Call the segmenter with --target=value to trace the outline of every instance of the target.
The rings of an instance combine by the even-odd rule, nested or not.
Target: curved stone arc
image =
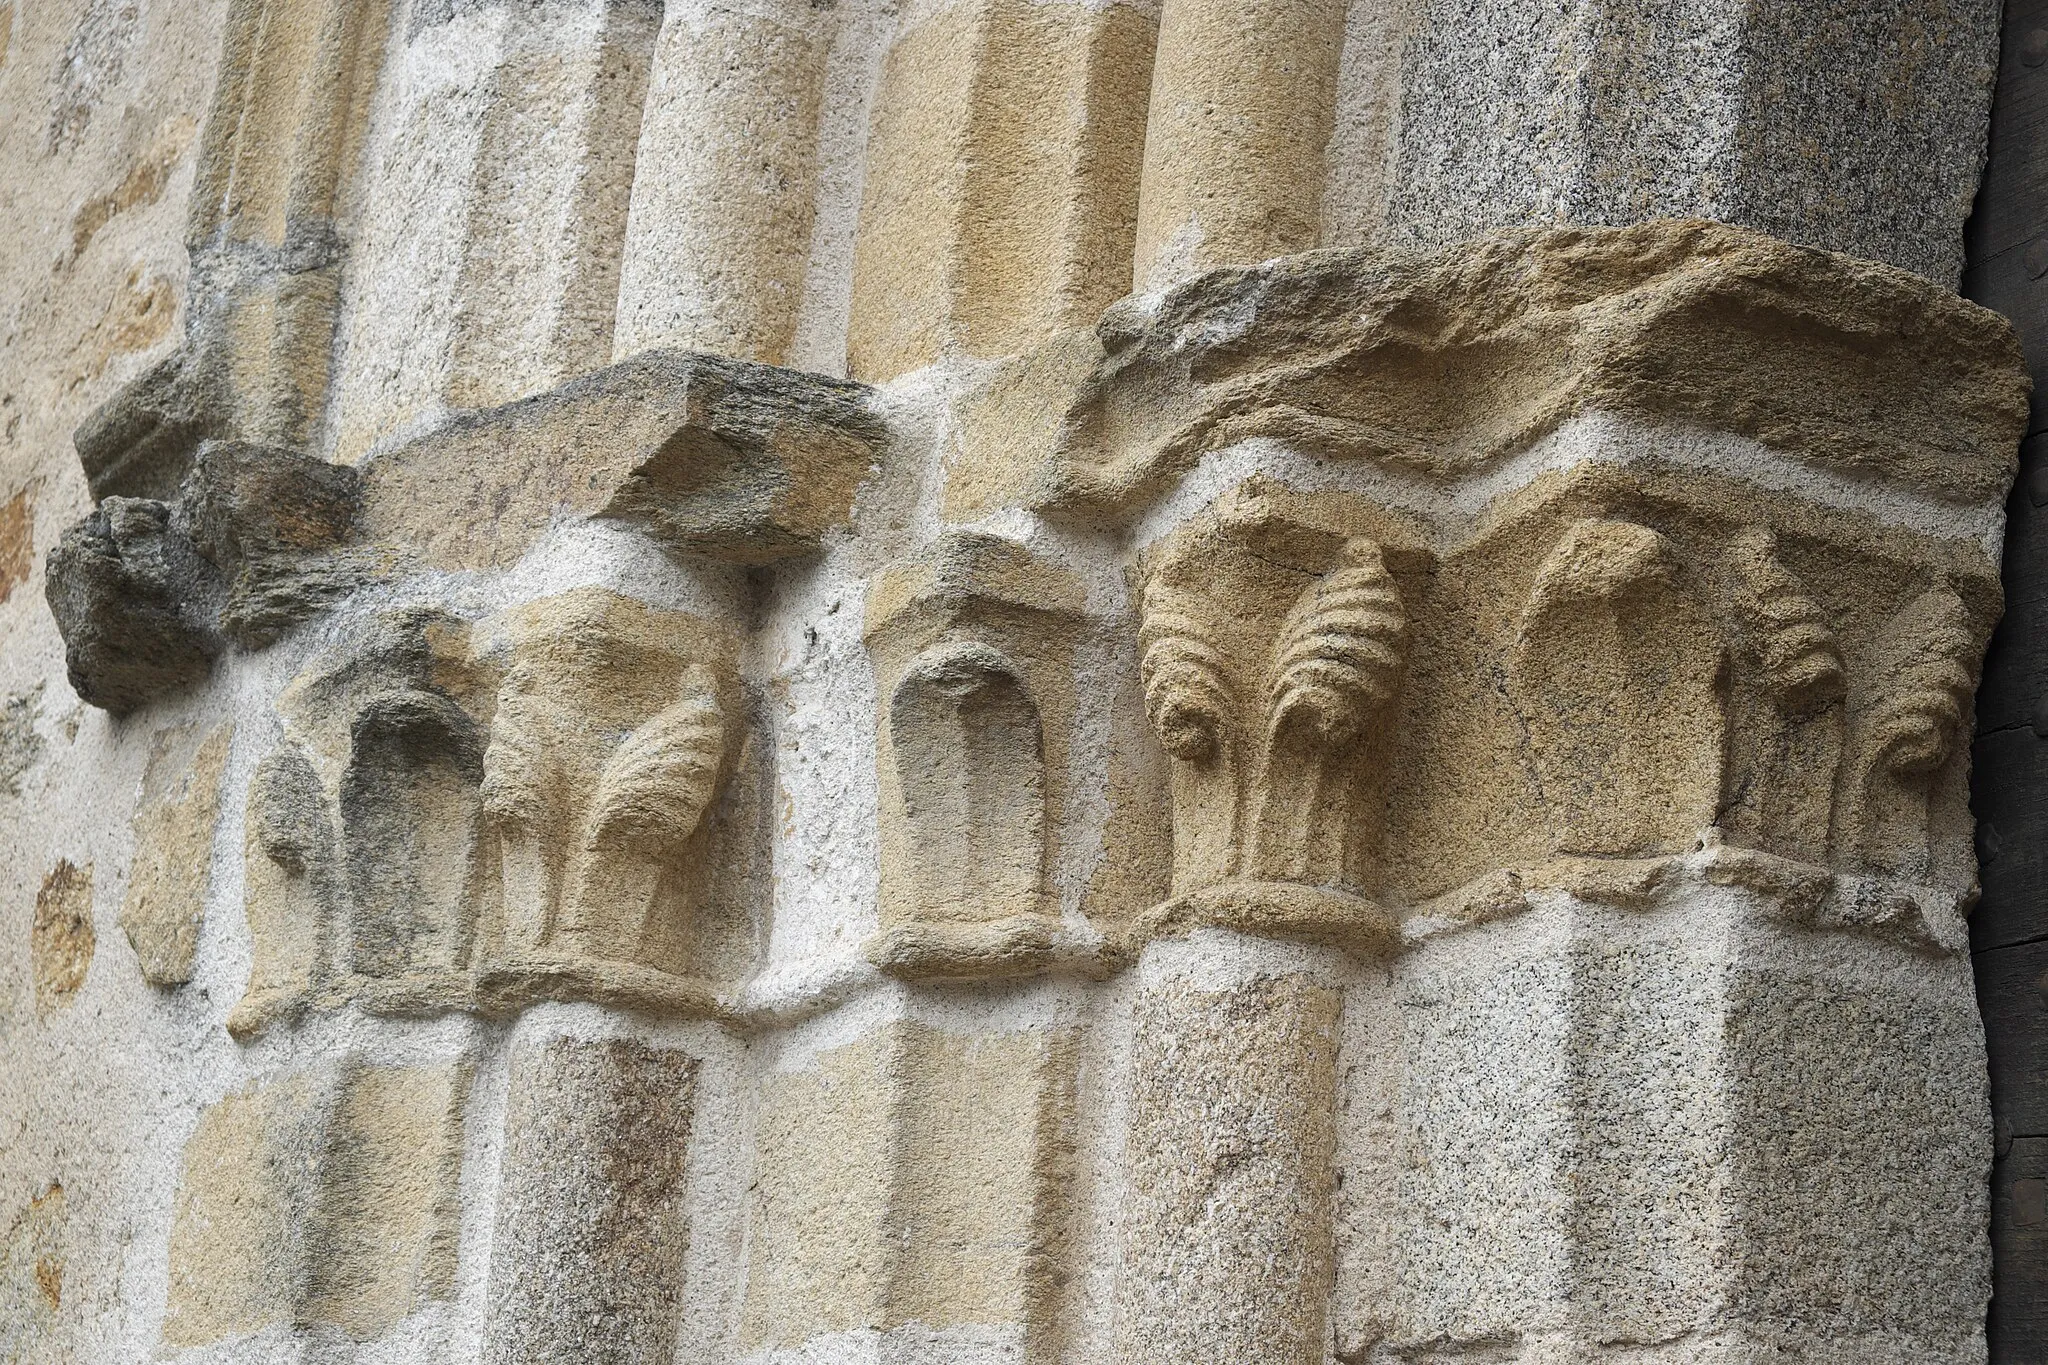
[[[917,656],[895,688],[890,701],[891,748],[908,823],[917,903],[915,917],[935,921],[980,921],[1041,916],[1046,856],[1044,747],[1039,713],[1016,664],[989,645],[963,641],[933,646]]]

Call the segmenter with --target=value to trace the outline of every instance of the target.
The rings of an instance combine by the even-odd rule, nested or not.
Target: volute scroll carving
[[[1925,852],[1961,814],[1956,757],[1989,580],[1973,577],[1968,546],[1926,546],[1915,534],[1774,506],[1768,523],[1732,520],[1725,491],[1619,469],[1591,469],[1513,495],[1437,554],[1384,507],[1344,493],[1292,494],[1255,475],[1148,549],[1139,569],[1138,667],[1148,720],[1170,770],[1174,827],[1174,894],[1136,926],[1137,939],[1208,924],[1350,944],[1369,954],[1514,914],[1557,892],[1628,910],[1668,905],[1702,880],[1748,886],[1771,859],[1761,890],[1775,917],[1950,951],[1969,869],[1931,864]]]

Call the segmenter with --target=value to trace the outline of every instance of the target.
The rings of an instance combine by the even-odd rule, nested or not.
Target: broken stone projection
[[[1688,1],[1643,7],[1542,0],[0,0],[0,223],[0,1331],[0,1361],[510,1365],[1712,1365],[1985,1363],[1993,1125],[1971,958],[1970,739],[2030,381],[2011,325],[1956,294],[2000,44],[1991,0]]]

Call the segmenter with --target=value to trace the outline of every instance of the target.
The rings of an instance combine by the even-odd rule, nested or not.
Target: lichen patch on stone
[[[44,745],[35,727],[40,711],[43,685],[39,683],[32,689],[0,699],[0,795],[19,796],[21,791],[20,779],[40,760]]]
[[[46,1016],[70,1004],[86,981],[95,943],[92,919],[92,865],[80,867],[61,859],[44,879],[36,900],[30,948],[37,1014]]]

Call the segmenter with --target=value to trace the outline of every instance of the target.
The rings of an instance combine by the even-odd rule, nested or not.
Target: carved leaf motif
[[[505,823],[536,825],[547,822],[551,802],[548,796],[556,784],[546,712],[547,705],[515,674],[501,691],[483,761],[484,775],[481,790],[483,809],[492,819]]]
[[[1234,704],[1234,695],[1208,631],[1193,617],[1173,609],[1156,586],[1147,590],[1144,624],[1141,634],[1141,669],[1149,717],[1167,753],[1178,759],[1199,763],[1215,755],[1221,744],[1225,719]]]
[[[1722,792],[1727,739],[1723,638],[1701,605],[1674,546],[1648,525],[1589,517],[1568,527],[1539,567],[1508,661],[1507,691],[1524,726],[1531,765],[1559,853],[1649,857],[1690,847],[1701,829],[1713,824]]]
[[[593,849],[680,842],[694,831],[715,794],[725,749],[723,720],[714,697],[702,692],[675,703],[632,732],[607,763],[591,808],[586,847]]]
[[[1774,535],[1761,529],[1741,536],[1733,547],[1744,582],[1737,603],[1765,678],[1775,692],[1796,704],[1838,700],[1846,690],[1842,655],[1825,613],[1779,559]]]
[[[1277,738],[1293,735],[1325,744],[1341,743],[1361,734],[1371,716],[1393,699],[1404,654],[1406,617],[1399,590],[1386,568],[1380,546],[1361,537],[1346,544],[1341,564],[1305,590],[1283,623],[1275,649],[1269,694],[1270,732]]]
[[[1671,586],[1677,579],[1677,561],[1667,540],[1650,528],[1625,521],[1587,519],[1574,523],[1539,568],[1522,632],[1525,640],[1546,614],[1564,610],[1579,602],[1609,602],[1646,595]]]
[[[1870,721],[1871,750],[1886,769],[1898,776],[1924,775],[1937,769],[1950,755],[1970,696],[1975,690],[1975,642],[1967,609],[1955,592],[1944,588],[1923,593],[1901,612],[1894,625],[1900,648],[1891,671],[1892,686]]]

